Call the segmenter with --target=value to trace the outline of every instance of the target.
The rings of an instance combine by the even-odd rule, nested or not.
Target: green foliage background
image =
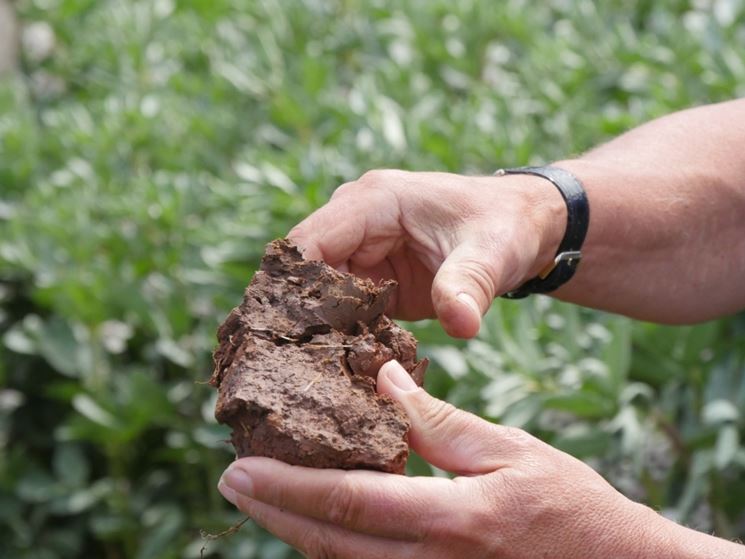
[[[25,23],[46,22],[54,32],[55,46],[48,55],[26,51],[20,76],[3,79],[0,92],[0,556],[19,558],[107,557],[144,559],[199,556],[199,529],[218,531],[241,519],[214,490],[218,477],[231,458],[224,429],[213,423],[213,391],[198,382],[208,378],[216,325],[239,300],[266,241],[280,235],[325,200],[336,186],[378,166],[486,174],[499,166],[548,161],[580,152],[650,118],[679,108],[745,95],[745,3],[737,0],[630,0],[626,2],[425,0],[396,2],[349,0],[140,0],[20,0],[16,5]],[[745,319],[733,318],[691,327],[660,327],[538,299],[496,302],[478,339],[465,344],[449,340],[433,322],[414,325],[424,353],[435,360],[427,382],[431,392],[493,420],[518,425],[589,462],[627,494],[684,523],[731,538],[745,535]],[[237,559],[290,557],[290,549],[248,524],[237,535],[209,545],[208,555]],[[411,473],[431,473],[416,457],[410,464]]]

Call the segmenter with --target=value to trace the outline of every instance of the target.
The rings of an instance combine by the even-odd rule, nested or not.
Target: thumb
[[[485,314],[496,294],[497,282],[488,264],[489,255],[486,250],[468,243],[464,243],[457,246],[444,261],[438,270],[433,280],[431,297],[435,311],[444,329],[453,337],[472,338],[479,332],[482,314]]]
[[[388,394],[404,408],[411,422],[409,441],[412,448],[429,463],[444,470],[463,475],[473,475],[491,472],[507,465],[508,461],[523,450],[525,442],[533,438],[521,430],[495,425],[467,412],[458,409],[448,403],[433,397],[417,385],[404,368],[393,359],[382,366],[377,376],[377,389],[379,393]]]

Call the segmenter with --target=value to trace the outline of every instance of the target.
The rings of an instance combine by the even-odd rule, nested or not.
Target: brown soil
[[[219,422],[232,426],[232,441],[238,456],[267,456],[292,464],[323,468],[366,469],[403,473],[408,454],[407,434],[410,426],[403,409],[388,396],[375,394],[375,380],[379,367],[388,360],[396,358],[421,386],[427,360],[416,361],[416,339],[382,314],[397,283],[389,281],[377,285],[352,275],[339,272],[319,261],[307,261],[293,244],[282,239],[269,243],[260,268],[247,288],[241,305],[233,310],[218,331],[219,346],[214,355],[215,368],[210,382],[219,392],[215,415]]]

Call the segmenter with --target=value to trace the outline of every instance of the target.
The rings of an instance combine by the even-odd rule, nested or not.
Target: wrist
[[[527,229],[535,233],[537,240],[535,257],[522,282],[534,277],[553,261],[566,230],[567,220],[567,209],[566,204],[561,194],[553,184],[544,178],[528,174],[524,175],[509,175],[500,177],[496,180],[509,181],[510,186],[516,190],[526,207],[523,214],[529,221]]]
[[[581,556],[596,557],[610,557],[620,559],[687,559],[689,555],[676,555],[678,549],[673,546],[668,521],[650,508],[629,499],[619,493],[613,492],[613,497],[596,501],[589,523],[593,526],[592,531],[577,545],[581,547],[573,549],[571,557]]]
[[[630,532],[635,536],[631,538],[625,538],[623,543],[626,547],[627,556],[655,559],[676,558],[682,559],[689,556],[680,554],[681,550],[676,544],[671,528],[677,526],[649,507],[640,503],[628,501],[630,509],[629,515],[632,520],[631,522],[634,527]]]
[[[624,538],[634,546],[632,549],[626,548],[626,555],[617,555],[639,558],[662,559],[712,559],[726,557],[732,559],[745,559],[745,546],[722,538],[700,532],[676,523],[643,504],[630,502],[632,509],[631,515],[637,528],[633,538]]]

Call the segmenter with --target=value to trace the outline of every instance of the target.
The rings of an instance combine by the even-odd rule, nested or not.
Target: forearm
[[[557,166],[568,169],[581,179],[586,188],[591,207],[590,227],[583,250],[584,258],[574,278],[555,294],[561,299],[654,321],[676,323],[696,322],[745,309],[745,99],[675,113],[635,129],[577,159],[558,162]]]

